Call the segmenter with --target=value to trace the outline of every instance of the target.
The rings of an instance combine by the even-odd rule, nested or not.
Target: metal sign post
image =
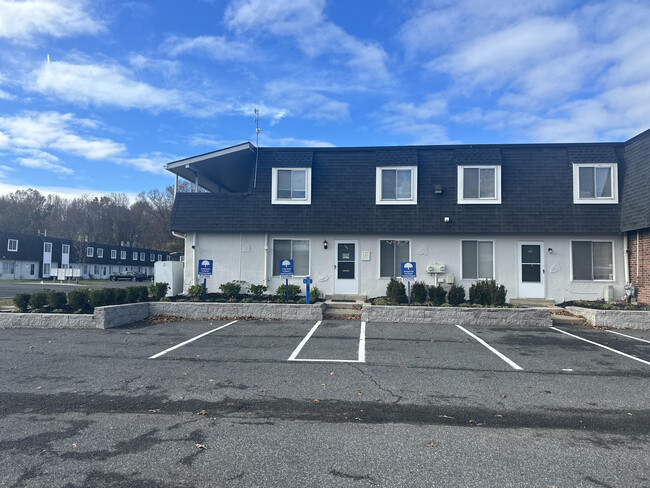
[[[198,276],[203,278],[203,288],[202,301],[205,302],[206,298],[206,283],[208,278],[212,276],[213,264],[213,260],[209,260],[199,259]]]
[[[286,293],[285,299],[288,304],[289,296],[288,285],[289,287],[288,279],[294,276],[294,260],[279,260],[280,268],[280,276],[285,278],[285,295]]]
[[[410,287],[411,282],[416,280],[416,262],[401,262],[401,276],[403,280],[407,281],[408,293],[408,304],[410,307],[411,301],[411,285]]]
[[[310,304],[310,286],[313,281],[310,277],[307,277],[303,279],[303,282],[306,286],[306,303],[309,304]]]

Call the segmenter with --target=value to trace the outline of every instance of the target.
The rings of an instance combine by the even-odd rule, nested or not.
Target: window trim
[[[126,260],[127,258],[127,251],[123,250],[121,251],[120,252],[120,259],[122,260]]]
[[[103,258],[103,248],[97,248],[97,257],[99,258]]]
[[[150,262],[155,262],[155,253],[150,253]]]
[[[138,260],[138,256],[140,254],[136,251],[133,251],[132,254],[132,260],[136,261]]]
[[[394,277],[381,276],[381,241],[404,241],[408,242],[409,246],[409,262],[412,262],[412,239],[396,238],[385,238],[383,237],[378,239],[377,244],[377,254],[378,258],[377,269],[377,275],[378,279],[383,280],[389,280]],[[400,276],[396,276],[393,278],[399,279],[401,278],[401,274]]]
[[[44,242],[44,253],[51,253],[52,251],[52,243],[50,242]],[[47,249],[49,245],[49,252]]]
[[[418,166],[380,166],[376,167],[376,205],[417,205],[417,198],[418,176],[417,174]],[[382,175],[384,170],[411,170],[411,198],[407,199],[384,199],[382,193]]]
[[[272,167],[272,174],[271,197],[271,204],[305,205],[311,205],[311,167]],[[281,198],[277,198],[278,174],[279,170],[288,171],[294,171],[298,170],[305,171],[305,199]]]
[[[502,203],[501,186],[501,165],[457,165],[457,204],[498,205]],[[463,193],[464,189],[464,169],[495,169],[495,198],[465,198]]]
[[[162,261],[163,259],[161,258],[163,258],[162,254],[158,254],[157,257],[157,261]]]
[[[111,259],[117,259],[117,250],[113,249],[111,249]]]
[[[573,204],[619,204],[618,191],[618,163],[573,163]],[[593,169],[606,167],[612,169],[612,197],[580,198],[579,175],[579,169],[588,167],[595,168]]]
[[[13,239],[9,238],[7,244],[7,251],[10,252],[18,252],[18,246],[19,240],[17,239]],[[15,248],[13,249],[11,248],[11,244],[14,243],[15,243]]]
[[[271,251],[271,276],[274,278],[281,278],[280,275],[273,275],[275,242],[275,241],[280,240],[299,241],[307,241],[309,246],[309,250],[308,275],[302,275],[294,274],[294,277],[305,277],[310,276],[312,267],[312,248],[311,246],[312,242],[311,238],[305,237],[278,237],[270,239],[272,244]],[[295,264],[294,269],[295,271]]]
[[[582,283],[611,283],[616,281],[616,253],[615,242],[614,240],[582,239],[570,239],[570,278],[571,282]],[[592,279],[588,280],[574,279],[574,267],[573,244],[575,242],[590,242],[592,245],[592,260],[591,265],[593,277],[593,243],[610,243],[612,247],[612,279]]]
[[[87,257],[94,257],[94,247],[87,246],[86,258]]]
[[[460,273],[460,280],[463,281],[481,281],[496,280],[496,250],[495,241],[492,239],[467,238],[465,239],[460,239],[459,245],[460,247],[459,257],[460,257],[459,265]],[[492,278],[478,278],[478,254],[477,257],[477,278],[466,277],[464,276],[463,261],[463,242],[477,242],[477,253],[478,251],[478,242],[488,242],[492,244]]]
[[[70,254],[70,245],[68,244],[62,244],[62,248],[61,250],[62,254]]]
[[[145,261],[146,257],[146,253],[144,252],[140,252],[140,261],[143,262]]]

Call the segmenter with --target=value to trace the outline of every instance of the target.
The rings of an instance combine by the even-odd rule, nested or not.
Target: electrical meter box
[[[426,268],[427,272],[430,273],[443,273],[447,270],[445,264],[435,263],[433,264],[428,264]]]

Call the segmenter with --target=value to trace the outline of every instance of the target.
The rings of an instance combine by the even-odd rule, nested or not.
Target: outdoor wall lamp
[[[323,243],[323,248],[326,249],[328,248],[328,243],[325,239]]]
[[[553,249],[549,247],[548,249],[548,253],[551,254],[553,253]]]

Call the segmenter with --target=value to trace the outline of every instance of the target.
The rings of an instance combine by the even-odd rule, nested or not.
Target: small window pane
[[[595,198],[594,187],[594,167],[579,167],[579,198]]]
[[[596,168],[596,196],[599,198],[612,198],[612,180],[611,178],[612,168]]]
[[[593,280],[613,280],[612,248],[612,242],[593,242]]]
[[[592,249],[591,242],[587,241],[573,241],[572,246],[573,272],[573,280],[592,280],[592,272],[591,268],[592,264]]]
[[[380,243],[380,277],[389,277],[394,276],[394,271],[395,267],[394,262],[394,248],[393,241],[382,240]]]
[[[478,262],[477,241],[462,241],[462,275],[463,279],[474,279],[478,278]]]
[[[277,170],[277,197],[282,198],[291,199],[291,170]]]
[[[480,198],[492,199],[495,198],[495,170],[491,168],[489,169],[480,169]]]
[[[479,198],[479,168],[465,168],[463,175],[463,194],[464,198]]]
[[[297,199],[306,199],[306,171],[302,170],[292,170],[292,179],[291,183],[292,187],[292,198]]]
[[[399,199],[411,199],[411,170],[396,170],[396,197]]]
[[[382,192],[381,196],[383,200],[395,200],[397,197],[396,187],[397,187],[397,170],[382,170],[381,174],[382,176]]]
[[[396,249],[395,254],[396,258],[395,261],[394,276],[401,276],[401,262],[409,262],[409,241],[396,241]]]
[[[309,275],[309,240],[294,240],[292,243],[292,258],[294,261],[294,274],[300,276],[305,276]]]
[[[483,279],[493,279],[493,242],[478,242],[478,278]]]

